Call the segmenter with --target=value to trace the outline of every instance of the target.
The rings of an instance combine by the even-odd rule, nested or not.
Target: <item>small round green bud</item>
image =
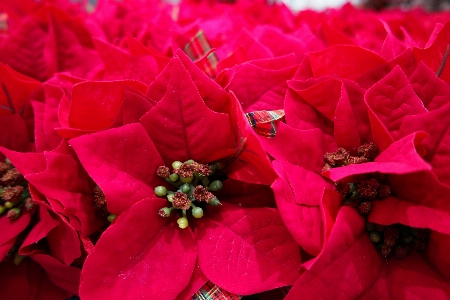
[[[163,186],[156,186],[154,190],[155,194],[159,197],[163,197],[163,196],[167,195],[167,188]]]
[[[181,161],[174,161],[172,164],[172,168],[175,169],[179,169],[181,167],[182,163]]]
[[[186,183],[182,185],[181,190],[183,193],[187,194],[190,190],[190,185],[187,183]]]
[[[186,177],[182,177],[181,175],[180,180],[180,181],[184,183],[188,183],[192,182],[193,178],[193,176]]]
[[[5,212],[6,208],[4,206],[0,206],[0,215]]]
[[[197,218],[201,218],[203,215],[203,209],[199,207],[195,207],[192,209],[192,213],[193,217]]]
[[[376,243],[380,242],[381,238],[381,237],[380,233],[376,231],[372,231],[371,233],[370,231],[369,237],[371,241],[371,242]]]
[[[169,217],[171,213],[171,209],[167,207],[164,207],[160,209],[158,213],[159,216],[164,217]]]
[[[185,164],[189,165],[195,162],[194,160],[190,159],[186,161],[185,160]]]
[[[212,191],[217,191],[223,188],[223,184],[220,180],[216,180],[212,182],[209,185],[209,190]]]
[[[221,205],[220,201],[215,197],[213,198],[207,203],[213,206],[217,206]]]
[[[169,177],[170,181],[175,182],[179,179],[179,175],[175,173],[173,173],[169,175]]]
[[[184,229],[188,227],[188,221],[186,217],[182,217],[177,220],[178,226],[182,229]]]
[[[5,208],[10,209],[14,207],[14,203],[8,201],[4,203]]]
[[[107,216],[107,218],[108,222],[112,223],[117,217],[117,215],[113,214],[111,214]]]
[[[168,193],[167,198],[169,202],[173,202],[173,200],[174,194],[169,194]]]

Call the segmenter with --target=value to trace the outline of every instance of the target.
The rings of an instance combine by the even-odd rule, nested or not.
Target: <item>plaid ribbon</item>
[[[199,30],[195,35],[190,41],[189,43],[184,46],[184,51],[191,60],[207,75],[212,78],[215,78],[216,74],[216,67],[218,62],[218,58],[209,43],[203,31],[204,30]]]
[[[239,300],[242,298],[241,297],[221,289],[219,287],[209,281],[192,296],[192,300]]]
[[[253,128],[257,134],[262,136],[269,137],[274,137],[276,134],[276,122],[282,119],[285,114],[284,110],[277,110],[269,111],[261,110],[263,111],[258,111],[246,113],[245,115],[249,123]]]

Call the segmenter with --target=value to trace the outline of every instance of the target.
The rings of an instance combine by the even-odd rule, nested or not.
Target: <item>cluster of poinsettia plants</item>
[[[127,1],[99,0],[96,6],[82,2],[25,0],[0,3],[0,299],[66,299],[75,296],[85,299],[199,299],[219,297],[234,299],[250,295],[264,299],[448,299],[450,295],[450,82],[450,12],[389,10],[378,12],[348,6],[323,12],[305,11],[294,13],[282,4],[261,1],[164,3],[157,1]],[[220,296],[204,290],[211,285]]]

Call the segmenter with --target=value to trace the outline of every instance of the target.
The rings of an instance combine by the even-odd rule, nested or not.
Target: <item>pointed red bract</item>
[[[122,127],[80,137],[76,139],[72,139],[70,143],[76,152],[78,157],[89,174],[100,187],[106,197],[109,211],[116,214],[120,213],[131,207],[135,203],[153,194],[153,189],[164,182],[161,179],[156,177],[156,168],[165,164],[154,145],[140,124],[131,124]]]
[[[175,58],[173,63],[172,74],[168,83],[167,90],[164,96],[158,104],[143,117],[141,118],[141,122],[153,141],[165,161],[169,162],[177,160],[183,160],[193,159],[197,161],[208,161],[208,158],[220,150],[229,147],[233,145],[233,141],[229,139],[230,135],[230,126],[227,115],[212,111],[205,105],[189,75],[181,62]],[[215,136],[225,137],[225,139],[214,140]],[[161,126],[164,126],[164,131],[161,131]],[[168,140],[172,141],[169,145],[166,141]]]
[[[188,229],[184,230],[178,229],[176,223],[171,219],[160,218],[156,212],[166,204],[164,200],[152,198],[140,201],[121,215],[115,223],[102,236],[96,245],[95,251],[89,255],[84,265],[80,293],[82,299],[96,299],[104,297],[118,297],[126,299],[154,296],[158,299],[174,299],[185,287],[188,283],[196,265],[197,254],[195,241],[192,232]]]
[[[267,208],[239,208],[223,204],[204,219],[199,221],[199,225],[194,232],[197,239],[199,263],[206,276],[213,282],[227,290],[239,294],[251,294],[291,284],[298,277],[297,268],[299,261],[299,257],[292,257],[287,260],[285,254],[293,252],[297,247],[295,243],[284,229],[283,223],[275,210]],[[240,282],[248,282],[244,287]]]

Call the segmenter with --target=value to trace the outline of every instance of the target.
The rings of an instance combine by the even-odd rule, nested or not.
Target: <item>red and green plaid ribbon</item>
[[[258,111],[246,113],[245,115],[249,123],[253,128],[257,134],[267,137],[274,137],[276,134],[276,121],[281,120],[285,114],[284,110],[277,110],[269,111],[261,110],[263,111]]]
[[[239,300],[242,298],[241,297],[232,293],[226,291],[220,288],[214,284],[208,281],[209,282],[206,282],[204,286],[192,296],[192,300]]]
[[[217,56],[210,45],[202,29],[196,33],[196,34],[191,40],[184,48],[184,51],[191,60],[206,74],[211,78],[215,78],[216,74],[216,69],[218,61],[218,57]]]

